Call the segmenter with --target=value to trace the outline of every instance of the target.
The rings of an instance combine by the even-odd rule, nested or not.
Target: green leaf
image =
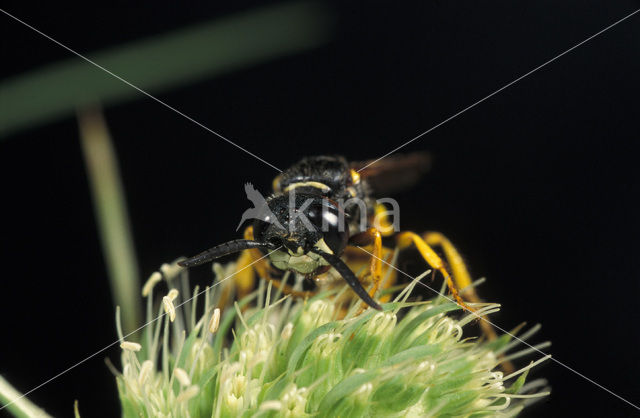
[[[326,332],[336,327],[337,323],[335,322],[329,322],[317,328],[305,337],[302,341],[296,348],[293,352],[289,360],[288,365],[288,374],[291,375],[297,368],[299,362],[302,356],[311,345],[316,338]]]
[[[364,384],[371,381],[380,375],[382,371],[378,369],[374,369],[361,373],[355,374],[345,379],[336,385],[323,399],[318,410],[321,411],[331,411],[336,403],[341,399],[353,393]]]
[[[505,390],[505,393],[510,394],[515,394],[519,393],[520,389],[521,389],[525,382],[529,372],[532,369],[528,369],[523,373],[518,377],[518,378],[509,388]]]
[[[441,415],[457,415],[460,410],[478,398],[479,391],[475,390],[462,390],[446,394],[441,397],[440,401],[445,403],[446,405],[440,412]]]
[[[407,349],[392,356],[387,359],[382,365],[386,367],[387,366],[392,366],[408,361],[421,361],[424,357],[433,356],[440,353],[442,350],[442,346],[434,344],[432,345],[427,345],[414,347]]]
[[[461,309],[457,304],[449,303],[445,304],[434,306],[424,311],[407,323],[403,320],[399,328],[399,332],[395,334],[393,338],[397,342],[396,346],[398,351],[399,350],[403,349],[412,343],[409,338],[416,328],[424,323],[428,319],[434,316],[444,313],[456,310]]]
[[[332,25],[327,8],[317,2],[296,2],[268,6],[152,37],[88,55],[89,59],[139,88],[151,94],[159,94],[178,87],[316,47],[328,41]],[[77,108],[98,103],[112,105],[144,97],[141,92],[77,56],[68,60],[49,65],[4,81],[0,87],[0,137],[73,114]],[[52,42],[50,48],[60,48]]]
[[[493,351],[499,351],[507,345],[512,339],[512,337],[508,334],[503,334],[494,340],[486,343],[486,347],[492,350]]]

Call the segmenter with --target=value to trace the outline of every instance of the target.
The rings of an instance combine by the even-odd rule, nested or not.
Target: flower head
[[[506,377],[499,367],[506,351],[516,345],[504,336],[493,342],[465,338],[464,326],[473,320],[468,315],[458,319],[452,314],[460,309],[457,305],[442,298],[416,303],[394,301],[382,311],[350,309],[346,313],[329,298],[320,296],[303,302],[286,298],[270,303],[271,286],[263,286],[245,299],[226,309],[213,285],[187,303],[178,300],[182,295],[172,289],[163,299],[158,313],[167,312],[147,332],[146,345],[122,341],[122,372],[117,378],[124,416],[183,416],[198,417],[255,415],[295,417],[312,416],[353,416],[515,415],[525,406],[524,399],[544,396],[542,379],[523,387],[528,370],[546,357]],[[235,270],[235,264],[213,267],[219,276]],[[178,274],[169,266],[164,266],[175,278]],[[487,305],[485,311],[497,309],[498,305]],[[146,294],[151,297],[153,288],[147,285]],[[197,299],[204,299],[204,306],[197,307]],[[196,316],[197,309],[202,309],[202,315]]]

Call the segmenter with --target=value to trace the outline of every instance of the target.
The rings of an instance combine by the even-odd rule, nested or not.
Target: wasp
[[[429,155],[423,152],[390,157],[372,164],[368,162],[350,162],[341,156],[329,155],[305,157],[277,176],[273,181],[273,194],[264,200],[255,208],[245,212],[242,219],[253,218],[252,222],[244,231],[244,238],[226,242],[180,262],[181,266],[190,268],[233,253],[242,252],[237,264],[238,282],[251,289],[256,275],[271,280],[277,285],[284,272],[289,271],[313,279],[326,274],[330,270],[343,278],[359,298],[372,308],[382,310],[375,298],[382,278],[384,255],[394,251],[402,251],[412,247],[416,248],[426,263],[442,275],[453,297],[465,309],[472,311],[460,295],[463,288],[465,299],[472,302],[480,301],[472,287],[470,274],[458,250],[444,235],[438,232],[417,233],[409,231],[399,231],[392,228],[386,207],[373,196],[409,188],[426,172],[430,164]],[[368,292],[350,266],[349,250],[359,248],[371,248],[368,272],[372,285]],[[395,242],[394,250],[382,245],[382,237],[392,238]],[[261,200],[251,197],[252,188],[247,184],[247,195],[255,204]],[[433,248],[438,247],[445,256],[440,256]]]

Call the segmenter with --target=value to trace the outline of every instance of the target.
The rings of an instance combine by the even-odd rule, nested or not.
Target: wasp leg
[[[290,294],[296,297],[307,298],[313,295],[313,292],[307,291],[296,291],[291,286],[284,284],[278,279],[274,278],[271,273],[271,269],[267,260],[261,252],[257,249],[249,249],[242,252],[237,265],[237,271],[251,264],[250,267],[238,272],[235,279],[237,290],[238,299],[240,299],[248,294],[255,288],[256,278],[256,273],[261,277],[272,282],[277,289],[282,289],[283,294]],[[253,227],[249,225],[244,232],[244,239],[250,240],[254,240]]]
[[[382,277],[382,243],[381,234],[379,230],[373,227],[350,238],[350,244],[355,245],[367,246],[368,245],[373,245],[373,255],[370,260],[370,272],[373,282],[373,286],[369,293],[372,298],[374,297],[379,288]]]
[[[455,283],[459,289],[463,289],[461,292],[465,299],[473,303],[482,302],[472,286],[472,280],[466,265],[459,252],[446,236],[441,233],[429,231],[423,234],[423,238],[428,245],[441,247],[452,273]],[[496,331],[484,314],[479,322],[482,332],[488,340],[492,341],[498,338]],[[502,362],[502,368],[505,373],[509,374],[515,371],[515,368],[510,361]],[[499,357],[504,359],[504,354]]]
[[[236,270],[237,274],[233,277],[236,285],[236,291],[238,299],[241,299],[252,291],[255,287],[256,280],[255,275],[258,265],[264,260],[256,261],[263,256],[261,255],[255,256],[261,253],[257,250],[253,249],[242,250],[240,257],[238,258]],[[244,230],[244,239],[250,240],[254,240],[253,229],[251,225]]]
[[[244,250],[238,259],[236,269],[237,273],[234,278],[238,300],[241,299],[252,291],[255,287],[256,280],[255,276],[257,265],[260,261],[255,262],[255,259],[252,250]]]
[[[461,293],[465,300],[474,303],[482,302],[472,286],[472,280],[465,263],[456,247],[442,233],[429,231],[423,234],[423,238],[428,245],[441,247],[444,254],[445,258],[452,273],[454,281],[458,288],[461,289]],[[491,324],[488,321],[484,320],[479,322],[483,333],[489,340],[493,340],[497,338],[497,334]]]
[[[387,237],[392,236],[395,232],[392,222],[389,219],[388,213],[390,213],[385,206],[381,203],[376,203],[374,210],[374,217],[371,223],[380,227],[380,232],[382,236]]]
[[[441,247],[455,283],[459,289],[463,289],[461,292],[464,298],[472,302],[481,302],[474,290],[471,286],[472,280],[465,263],[462,258],[459,252],[447,237],[439,232],[428,231],[422,235],[424,240],[427,245]]]
[[[442,259],[420,236],[410,231],[397,233],[396,238],[397,244],[399,251],[410,247],[413,243],[425,261],[435,270],[436,270],[442,274],[449,289],[458,304],[468,311],[475,312],[475,310],[466,304],[460,295],[459,290],[446,268]]]

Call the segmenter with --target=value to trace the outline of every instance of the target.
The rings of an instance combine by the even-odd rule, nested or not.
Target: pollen
[[[140,351],[142,347],[139,343],[125,341],[120,344],[121,349],[125,350],[126,351],[136,352]]]
[[[210,319],[208,328],[210,333],[214,333],[218,330],[220,319],[220,309],[216,308],[213,313],[211,319]]]
[[[155,285],[162,280],[162,275],[161,273],[156,271],[152,274],[144,285],[142,289],[142,295],[143,297],[147,297],[151,292]]]
[[[179,291],[176,289],[172,289],[168,292],[167,296],[172,302],[176,299],[179,294]]]
[[[139,385],[142,386],[146,383],[153,371],[153,362],[150,360],[145,360],[142,364],[140,370],[138,380]]]
[[[166,263],[162,264],[160,268],[160,272],[164,277],[167,282],[169,282],[176,278],[184,269],[184,268],[178,265],[176,261],[170,264]]]
[[[172,301],[168,296],[164,296],[162,302],[163,302],[164,312],[169,315],[170,321],[172,322],[174,321],[176,316],[176,312],[175,307]]]
[[[266,401],[262,403],[260,407],[260,411],[273,411],[273,410],[277,411],[281,409],[282,409],[282,402],[273,400],[269,401]]]
[[[173,373],[176,378],[182,386],[190,386],[191,384],[191,379],[190,379],[188,374],[184,369],[180,368],[176,367],[178,368],[175,368]]]
[[[287,340],[290,338],[291,338],[293,331],[293,323],[289,322],[284,326],[284,327],[281,333],[281,337],[283,340]]]
[[[176,399],[177,402],[180,403],[187,401],[192,398],[196,396],[199,392],[200,391],[198,385],[194,385],[189,387],[178,395]]]

